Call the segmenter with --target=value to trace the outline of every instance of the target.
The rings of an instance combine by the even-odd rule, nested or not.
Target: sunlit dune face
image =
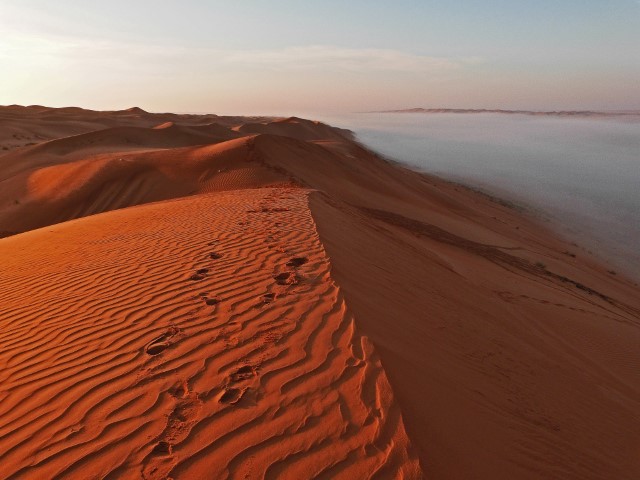
[[[420,468],[378,356],[368,339],[358,332],[338,286],[330,278],[328,260],[316,232],[305,189],[267,188],[202,196],[116,212],[109,218],[91,216],[77,234],[70,223],[47,241],[35,231],[33,260],[40,268],[32,287],[40,292],[36,303],[15,291],[5,303],[32,334],[15,342],[4,354],[23,358],[4,372],[10,377],[2,385],[13,393],[2,404],[15,407],[0,414],[0,427],[9,421],[22,427],[7,432],[13,438],[28,430],[32,438],[3,459],[4,472],[20,471],[33,448],[47,450],[41,461],[27,463],[36,477],[65,476],[70,479],[124,471],[116,465],[127,457],[126,474],[143,471],[146,478],[206,478],[213,472],[231,471],[237,478],[276,471],[288,478],[305,478],[310,472],[331,472],[350,450],[349,470],[360,479],[383,467],[405,478],[420,479]],[[87,463],[86,451],[99,451],[108,443],[110,453]],[[19,254],[13,261],[14,267],[27,259]],[[0,323],[12,321],[0,312]],[[54,431],[67,432],[59,439]],[[250,464],[242,459],[250,453]],[[293,454],[297,461],[285,460]]]
[[[104,162],[81,161],[67,164],[62,164],[39,169],[30,174],[28,178],[28,193],[31,199],[35,201],[45,200],[52,201],[68,196],[72,192],[80,189],[105,166]]]

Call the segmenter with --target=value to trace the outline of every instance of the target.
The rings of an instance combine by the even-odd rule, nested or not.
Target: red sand
[[[306,120],[151,114],[138,109],[111,113],[36,107],[0,107],[3,127],[48,140],[0,151],[0,230],[10,235],[0,241],[0,466],[0,478],[239,478],[634,479],[640,477],[640,289],[520,213],[476,192],[387,163],[354,142],[348,132]]]

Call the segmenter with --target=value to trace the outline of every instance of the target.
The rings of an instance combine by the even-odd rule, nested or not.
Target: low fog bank
[[[640,122],[627,122],[609,119],[562,118],[491,114],[355,114],[321,119],[333,125],[352,129],[363,143],[390,158],[431,173],[492,192],[500,196],[536,208],[551,220],[556,230],[601,257],[617,269],[640,279],[640,184]]]

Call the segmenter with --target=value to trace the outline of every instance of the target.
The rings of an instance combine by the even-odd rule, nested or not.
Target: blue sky
[[[207,111],[227,113],[325,113],[420,106],[437,107],[559,109],[640,109],[640,2],[636,0],[448,1],[336,1],[308,2],[284,0],[204,1],[87,1],[1,0],[0,7],[0,104],[76,105],[104,109],[138,105],[153,111]]]

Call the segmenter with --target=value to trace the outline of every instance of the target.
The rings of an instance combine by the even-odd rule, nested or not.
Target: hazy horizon
[[[187,0],[178,7],[167,1],[108,2],[78,5],[68,0],[53,3],[42,0],[4,0],[0,5],[0,59],[4,69],[0,81],[0,104],[40,104],[54,107],[75,106],[101,110],[120,109],[136,105],[151,111],[271,114],[280,112],[331,113],[421,107],[526,109],[531,110],[640,110],[640,4],[637,0],[538,2],[496,0],[480,3],[467,0],[455,5],[435,1],[365,2],[326,2],[312,5],[291,0],[232,2]]]

